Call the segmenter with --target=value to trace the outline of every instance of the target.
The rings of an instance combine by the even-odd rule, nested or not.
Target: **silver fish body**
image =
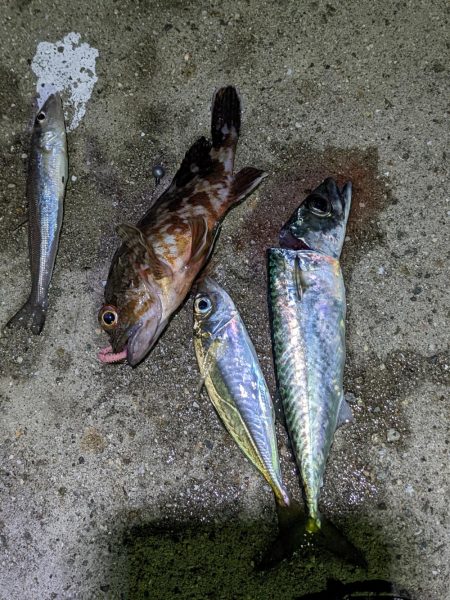
[[[28,300],[19,312],[9,321],[8,326],[19,325],[30,326],[33,333],[40,334],[44,324],[48,305],[48,291],[53,271],[61,229],[63,213],[63,202],[68,175],[67,144],[63,110],[61,100],[58,94],[52,94],[47,100],[36,116],[31,141],[29,170],[27,184],[27,196],[29,207],[29,244],[32,284],[31,292]]]
[[[285,249],[270,249],[268,254],[269,268],[270,303],[272,314],[273,344],[278,383],[288,428],[295,454],[302,476],[311,528],[320,527],[318,502],[326,464],[343,401],[343,374],[345,359],[345,315],[346,311],[345,292],[342,275],[338,260],[315,251],[297,251]]]
[[[199,366],[207,392],[224,425],[240,448],[265,478],[271,487],[280,506],[289,506],[289,496],[282,480],[276,436],[273,406],[268,388],[261,370],[257,356],[244,324],[234,304],[228,294],[210,278],[206,276],[199,285],[194,304],[194,345]]]
[[[336,427],[351,418],[351,412],[343,397],[343,377],[345,358],[345,326],[346,304],[344,283],[339,261],[351,204],[352,187],[350,181],[340,190],[332,178],[327,178],[303,201],[280,231],[280,249],[270,249],[268,253],[269,285],[269,298],[272,315],[272,330],[274,357],[279,390],[294,451],[303,481],[309,517],[306,528],[311,532],[317,531],[321,526],[318,502],[326,464]]]

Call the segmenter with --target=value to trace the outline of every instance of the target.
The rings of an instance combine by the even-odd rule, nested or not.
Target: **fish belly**
[[[345,293],[341,271],[337,260],[313,251],[294,251],[282,249],[270,249],[268,258],[269,266],[269,279],[274,355],[278,384],[290,437],[303,482],[309,515],[320,524],[318,500],[326,464],[336,427],[343,396],[343,373],[345,358]]]

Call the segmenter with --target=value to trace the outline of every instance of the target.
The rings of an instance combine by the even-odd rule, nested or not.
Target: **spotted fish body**
[[[309,517],[306,530],[313,532],[321,528],[321,520],[318,505],[327,460],[337,425],[350,417],[349,409],[344,400],[343,389],[343,375],[345,359],[345,326],[346,304],[344,283],[338,259],[342,245],[351,199],[351,188],[349,183],[341,194],[333,180],[326,180],[304,203],[283,229],[279,239],[286,247],[268,250],[269,296],[272,319],[273,348],[278,385],[293,448],[302,477]]]
[[[188,151],[171,185],[135,226],[123,225],[117,229],[124,242],[114,256],[105,290],[105,304],[99,313],[100,322],[110,335],[111,347],[101,352],[100,359],[108,363],[125,358],[133,366],[138,364],[151,349],[174,312],[180,305],[189,291],[195,278],[209,257],[220,222],[231,207],[253,191],[266,175],[258,169],[246,168],[233,175],[234,160],[240,127],[240,100],[234,87],[219,89],[214,99],[212,115],[212,142],[201,137]],[[113,323],[105,323],[105,313],[110,321],[114,318]]]
[[[273,407],[269,391],[260,367],[256,353],[243,322],[231,298],[218,284],[209,277],[205,277],[199,284],[194,304],[194,346],[200,370],[208,394],[224,425],[242,451],[265,478],[273,490],[277,503],[282,506],[289,506],[289,497],[282,480],[276,437]]]
[[[318,501],[327,459],[337,424],[343,398],[343,373],[345,358],[345,293],[340,266],[337,260],[313,251],[295,251],[284,249],[270,249],[269,256],[270,298],[272,314],[274,352],[280,393],[294,451],[298,461],[304,485],[309,515],[313,521],[319,525]]]
[[[39,334],[44,326],[48,305],[48,292],[54,267],[62,224],[64,198],[68,175],[67,143],[62,103],[58,94],[51,94],[38,113],[34,123],[31,141],[29,169],[27,184],[29,243],[32,283],[30,295],[26,303],[8,323],[8,328],[17,325],[29,327],[33,334]]]

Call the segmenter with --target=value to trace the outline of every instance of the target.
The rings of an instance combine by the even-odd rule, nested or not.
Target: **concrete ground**
[[[199,2],[4,0],[0,8],[0,191],[1,197],[0,324],[4,324],[25,300],[30,285],[26,226],[16,229],[26,213],[25,184],[30,121],[35,79],[30,67],[38,42],[58,40],[73,30],[99,51],[96,86],[81,125],[69,136],[70,180],[66,195],[64,223],[45,329],[38,338],[21,331],[2,334],[0,341],[0,494],[0,599],[45,599],[158,598],[292,599],[324,588],[327,576],[346,581],[378,577],[393,580],[416,600],[446,600],[449,596],[449,496],[448,321],[448,110],[448,4],[443,1],[350,1],[260,2],[253,0]],[[192,302],[188,299],[146,362],[134,370],[125,365],[101,366],[95,354],[106,341],[96,322],[102,287],[117,241],[114,225],[137,220],[150,204],[154,186],[150,167],[161,160],[168,171],[160,189],[169,182],[191,142],[208,132],[211,96],[215,88],[228,82],[239,86],[245,110],[236,166],[252,165],[266,169],[270,176],[256,193],[226,218],[212,263],[213,272],[235,300],[250,331],[272,390],[274,386],[266,303],[265,248],[276,243],[279,227],[312,187],[329,175],[354,182],[354,200],[342,262],[348,293],[348,357],[345,386],[353,402],[355,421],[337,432],[323,490],[322,509],[368,557],[368,572],[343,565],[331,555],[319,552],[299,556],[268,575],[254,573],[253,564],[276,533],[274,502],[268,487],[227,436],[206,397],[197,393],[199,378],[192,345]],[[295,469],[280,426],[282,466],[291,491],[300,494]]]

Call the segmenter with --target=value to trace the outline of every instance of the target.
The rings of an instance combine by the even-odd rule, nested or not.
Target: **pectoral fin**
[[[189,227],[190,225],[192,239],[191,244],[191,251],[189,261],[189,263],[196,262],[200,259],[207,253],[209,244],[208,243],[208,224],[205,217],[194,217],[189,220]]]
[[[127,246],[132,247],[139,244],[146,248],[145,241],[141,230],[137,227],[131,224],[123,223],[116,226],[116,231],[118,235]]]
[[[337,428],[352,421],[353,419],[353,415],[352,410],[347,402],[343,396],[341,403],[337,423],[336,429]]]
[[[294,279],[296,287],[298,298],[301,301],[306,290],[308,286],[306,282],[305,277],[300,265],[299,259],[296,256],[294,264]]]
[[[268,174],[259,169],[251,167],[244,168],[235,175],[231,190],[230,196],[233,204],[238,203],[255,190],[264,178],[268,176]]]

